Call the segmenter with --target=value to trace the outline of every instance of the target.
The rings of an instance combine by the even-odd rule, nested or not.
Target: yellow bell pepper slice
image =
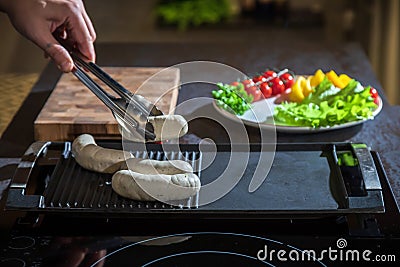
[[[318,69],[313,76],[310,77],[312,77],[310,83],[312,87],[316,87],[317,86],[322,82],[325,76],[324,72],[320,69]]]
[[[307,79],[302,80],[301,85],[302,85],[302,89],[304,97],[307,97],[313,90],[312,91],[311,81],[312,77],[310,76],[308,77],[307,78]]]
[[[343,84],[345,88],[348,84],[352,79],[352,78],[345,74],[341,74],[340,76],[339,74],[339,79]]]
[[[343,82],[339,79],[338,75],[332,70],[327,73],[326,74],[327,77],[334,85],[335,86],[341,89],[343,89],[345,87]]]
[[[295,102],[300,103],[304,98],[303,90],[302,89],[302,85],[303,81],[307,81],[306,80],[303,76],[299,76],[296,80],[291,89],[291,91],[288,95],[288,97],[291,102]]]

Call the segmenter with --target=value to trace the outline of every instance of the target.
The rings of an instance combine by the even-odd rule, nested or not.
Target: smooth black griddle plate
[[[275,145],[270,145],[263,149],[257,145],[250,145],[250,153],[246,153],[249,146],[217,145],[217,153],[212,152],[214,147],[202,146],[200,151],[198,145],[180,145],[181,153],[168,151],[169,146],[152,144],[146,145],[147,151],[136,151],[137,155],[146,156],[165,161],[167,153],[177,156],[190,162],[200,177],[203,186],[208,186],[218,179],[224,171],[226,178],[240,181],[228,193],[214,202],[196,207],[196,203],[204,203],[207,199],[207,192],[201,190],[199,194],[188,200],[178,201],[175,206],[158,202],[144,202],[127,199],[119,196],[111,189],[111,175],[98,173],[86,170],[79,166],[71,154],[69,143],[50,143],[38,156],[35,167],[36,171],[32,171],[26,181],[35,178],[38,183],[36,192],[31,195],[27,194],[21,181],[22,172],[17,172],[12,183],[7,202],[7,209],[66,214],[117,217],[123,216],[172,218],[194,216],[205,218],[218,218],[231,217],[238,218],[278,216],[325,216],[352,213],[378,213],[384,211],[381,189],[365,190],[365,195],[356,197],[349,195],[344,184],[343,178],[333,163],[332,151],[341,147],[346,147],[350,144],[281,144],[277,145],[271,171],[265,170],[264,175],[268,174],[261,186],[255,192],[249,193],[249,185],[258,164],[264,165],[261,155],[273,156]],[[112,148],[121,149],[121,144],[104,142],[102,146]],[[221,184],[210,187],[218,189]],[[232,158],[237,162],[229,163]],[[200,173],[200,166],[205,167]]]
[[[213,209],[218,210],[228,210],[279,211],[277,210],[287,211],[338,210],[338,204],[333,197],[331,193],[329,184],[330,168],[326,158],[321,156],[321,151],[277,151],[271,169],[261,186],[253,193],[249,193],[249,185],[254,175],[254,171],[259,163],[260,156],[260,152],[254,152],[250,153],[249,160],[243,176],[235,187],[226,195],[220,199],[206,206],[198,208],[201,210]],[[231,156],[230,152],[219,152],[216,157],[214,163],[207,169],[202,172],[202,183],[207,184],[224,172]],[[233,175],[242,171],[239,166],[237,170],[233,169],[239,164],[234,164],[228,172]],[[247,155],[243,152],[242,161],[246,161]],[[203,159],[207,157],[207,153],[203,153]]]

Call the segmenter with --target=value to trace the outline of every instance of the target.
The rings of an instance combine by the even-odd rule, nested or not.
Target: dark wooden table
[[[355,127],[323,133],[305,134],[277,134],[277,141],[281,143],[304,142],[340,142],[344,141],[363,142],[379,153],[398,203],[400,202],[400,106],[390,106],[366,56],[358,44],[344,44],[337,46],[326,44],[302,42],[292,43],[281,43],[272,39],[270,43],[248,43],[172,43],[108,44],[101,44],[97,46],[97,52],[98,64],[102,66],[134,66],[151,67],[158,66],[167,67],[183,62],[201,60],[214,61],[226,64],[236,68],[250,75],[260,71],[269,66],[280,68],[289,68],[297,73],[310,74],[319,68],[326,70],[333,69],[339,73],[346,73],[350,76],[357,78],[363,85],[370,85],[378,89],[384,104],[382,112],[374,120]],[[12,177],[18,159],[33,141],[33,122],[50,94],[60,76],[60,72],[55,68],[53,64],[49,64],[10,125],[0,140],[0,179],[6,179]],[[191,131],[201,137],[210,137],[215,139],[217,143],[227,141],[221,128],[216,124],[207,120],[194,120],[190,126]],[[182,88],[179,98],[179,103],[194,97],[210,96],[210,88],[189,86]],[[248,128],[250,142],[259,142],[259,130]]]

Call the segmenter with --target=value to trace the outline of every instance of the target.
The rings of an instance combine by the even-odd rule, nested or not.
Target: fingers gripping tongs
[[[112,78],[96,64],[92,62],[87,62],[75,55],[71,54],[75,64],[75,68],[72,73],[97,96],[112,112],[120,126],[120,130],[124,130],[131,135],[136,136],[135,139],[147,141],[152,141],[156,138],[152,124],[148,123],[148,116],[158,116],[163,114],[157,107],[140,95],[133,94]],[[114,96],[109,94],[86,73],[85,70],[89,71],[113,90],[120,98]]]

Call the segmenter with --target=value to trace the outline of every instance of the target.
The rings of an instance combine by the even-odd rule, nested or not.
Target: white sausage
[[[75,158],[79,165],[86,169],[103,173],[113,173],[121,169],[121,168],[125,163],[125,159],[132,158],[134,157],[130,153],[119,150],[103,148],[97,145],[92,135],[84,134],[77,137],[74,141],[72,145],[72,152]]]
[[[148,117],[148,122],[153,125],[157,141],[172,139],[176,139],[186,134],[188,130],[188,126],[186,120],[182,116],[178,115],[164,115],[162,116]]]
[[[180,160],[162,161],[134,158],[130,153],[119,150],[102,148],[96,144],[94,139],[91,135],[83,134],[75,139],[72,145],[72,151],[78,164],[87,169],[104,173],[115,173],[112,178],[112,187],[117,194],[132,199],[145,201],[164,200],[164,201],[185,199],[196,194],[200,189],[200,180],[197,175],[193,174],[193,168],[189,163]],[[130,170],[127,170],[129,166]]]
[[[126,170],[122,170],[115,173],[112,178],[112,187],[116,193],[124,197],[136,200],[145,201],[151,201],[158,200],[163,201],[180,200],[188,198],[196,194],[200,189],[200,180],[197,175],[191,173],[168,175],[164,174],[152,175],[139,173]]]
[[[174,160],[162,161],[147,159],[130,158],[126,160],[126,165],[121,167],[124,169],[130,169],[131,171],[143,174],[166,174],[170,175],[184,173],[192,173],[193,169],[191,165],[187,162],[180,160]]]
[[[182,116],[178,115],[163,115],[159,116],[148,116],[148,122],[152,125],[154,129],[154,133],[156,137],[154,141],[161,141],[173,139],[176,139],[184,135],[188,132],[188,125],[186,120]],[[137,134],[132,134],[124,130],[119,127],[124,139],[140,142],[144,142],[144,138],[140,138]]]

